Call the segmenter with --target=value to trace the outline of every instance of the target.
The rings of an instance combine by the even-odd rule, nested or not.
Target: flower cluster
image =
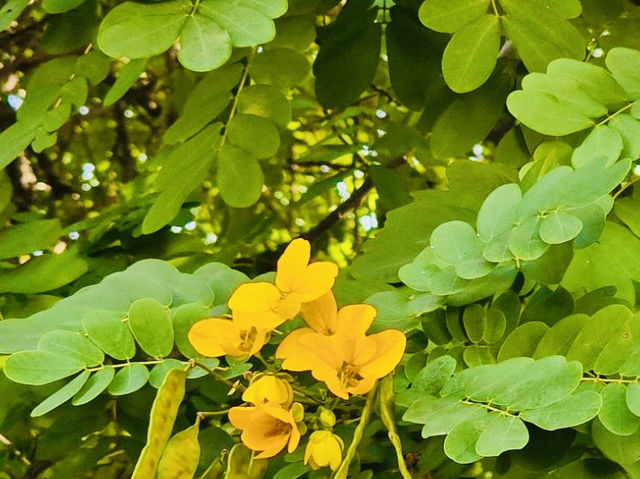
[[[376,315],[375,307],[367,304],[350,304],[339,309],[332,288],[338,273],[338,266],[330,262],[310,262],[310,244],[306,240],[296,239],[290,243],[278,261],[275,282],[250,282],[239,285],[228,300],[231,318],[208,318],[195,323],[189,331],[189,341],[200,354],[210,357],[228,356],[236,360],[242,360],[258,353],[276,328],[301,313],[307,326],[292,331],[278,345],[275,355],[284,370],[300,372],[307,371],[337,397],[347,400],[352,395],[363,395],[372,390],[377,380],[391,373],[401,360],[406,346],[406,336],[400,331],[391,329],[367,335]],[[257,459],[273,457],[286,447],[289,452],[294,451],[306,429],[303,405],[294,401],[294,391],[289,381],[276,370],[255,376],[241,398],[250,405],[234,407],[229,411],[229,420],[234,427],[240,430],[243,443],[252,450],[259,451]],[[330,409],[319,407],[317,411],[316,430],[309,436],[303,462],[313,468],[328,467],[335,471],[340,463],[344,446],[341,439],[331,431],[337,419]]]

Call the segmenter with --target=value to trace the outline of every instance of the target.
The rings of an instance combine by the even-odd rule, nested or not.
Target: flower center
[[[257,329],[253,326],[248,330],[242,330],[240,333],[241,342],[239,346],[238,346],[241,351],[250,351],[253,346],[257,336]]]
[[[349,363],[344,363],[338,372],[339,378],[342,384],[346,387],[355,387],[359,381],[363,379],[359,374],[359,368]]]
[[[281,436],[289,434],[291,430],[291,425],[278,419],[274,419],[272,426],[268,432],[268,436]]]

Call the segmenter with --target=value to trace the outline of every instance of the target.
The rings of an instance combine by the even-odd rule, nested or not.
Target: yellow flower
[[[250,449],[261,452],[255,458],[260,459],[273,457],[286,447],[289,453],[293,452],[297,447],[300,439],[300,433],[292,412],[275,403],[268,403],[257,406],[243,407],[234,407],[229,412],[229,420],[236,429],[242,430],[241,441]]]
[[[311,468],[315,470],[320,468],[329,466],[334,472],[339,466],[342,459],[342,450],[344,446],[342,439],[329,431],[322,430],[313,432],[310,437],[305,450],[304,459],[304,464],[308,464]]]
[[[211,318],[200,320],[191,327],[188,333],[188,338],[193,347],[201,354],[208,357],[216,357],[228,355],[234,358],[246,358],[258,352],[267,341],[268,329],[259,329],[249,321],[238,319],[235,314],[233,319]]]
[[[288,246],[278,261],[275,283],[265,282],[246,283],[239,286],[232,294],[228,303],[229,307],[234,313],[238,311],[248,315],[252,315],[266,329],[273,329],[285,321],[294,317],[300,312],[302,304],[315,300],[330,290],[338,273],[338,267],[332,262],[316,262],[309,264],[310,256],[310,243],[303,239],[295,239]]]
[[[259,405],[271,402],[279,404],[285,407],[290,406],[293,400],[293,390],[290,383],[274,375],[267,374],[263,374],[254,378],[242,395],[242,399],[255,405]]]
[[[348,399],[349,394],[361,395],[371,390],[377,380],[392,372],[402,358],[406,344],[406,336],[400,331],[391,329],[370,335],[365,335],[376,315],[375,308],[367,304],[347,305],[339,311],[335,334],[328,336],[310,332],[298,334],[299,329],[291,333],[292,339],[284,350],[278,349],[277,357],[285,357],[283,368],[296,371],[310,370],[315,379],[325,382],[330,391],[341,398]]]

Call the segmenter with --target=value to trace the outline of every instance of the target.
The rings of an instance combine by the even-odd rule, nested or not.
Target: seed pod
[[[262,479],[266,473],[268,466],[268,460],[260,459],[254,459],[252,451],[242,444],[236,444],[231,450],[228,459],[227,469],[223,479]]]
[[[199,429],[199,420],[194,425],[176,434],[168,441],[161,458],[158,466],[157,479],[192,479],[198,466],[200,457],[200,446],[198,441]]]
[[[142,451],[132,475],[132,479],[154,479],[163,450],[172,432],[178,409],[183,399],[185,391],[186,371],[182,369],[171,369],[166,375],[156,395],[150,414],[150,420],[146,444]]]

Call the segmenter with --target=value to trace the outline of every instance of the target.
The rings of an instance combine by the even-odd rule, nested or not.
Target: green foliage
[[[403,360],[370,400],[357,396],[342,402],[304,373],[296,377],[295,400],[305,403],[308,432],[322,428],[319,407],[332,409],[338,423],[331,429],[346,444],[337,478],[492,477],[553,478],[640,477],[640,321],[637,292],[640,281],[640,198],[637,188],[640,154],[640,7],[635,0],[185,0],[107,2],[92,0],[8,0],[1,8],[0,203],[0,478],[153,477],[286,479],[327,477],[329,469],[314,470],[304,459],[308,433],[296,450],[265,461],[254,458],[226,417],[257,373],[280,371],[280,361],[272,359],[280,340],[301,322],[284,323],[268,337],[260,358],[205,358],[189,343],[188,330],[201,319],[230,316],[227,300],[241,282],[272,280],[277,258],[291,238],[306,237],[316,258],[335,261],[342,268],[334,289],[339,306],[366,301],[377,309],[371,334],[391,328],[404,332],[408,342]]]

